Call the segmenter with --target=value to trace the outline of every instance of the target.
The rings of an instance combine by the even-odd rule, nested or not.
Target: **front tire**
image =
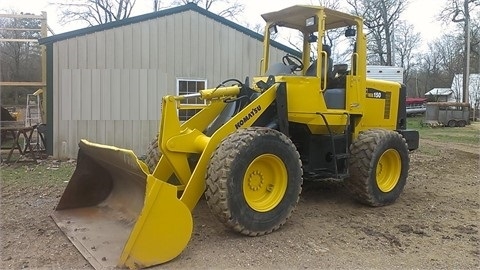
[[[404,188],[408,174],[409,162],[408,148],[405,140],[398,132],[379,129],[373,129],[360,133],[356,141],[350,147],[351,158],[350,161],[350,177],[346,179],[345,184],[347,188],[357,201],[372,206],[381,206],[393,203],[400,195]]]
[[[158,147],[158,133],[153,140],[150,143],[147,149],[145,161],[149,169],[150,173],[154,173],[153,172],[162,155]]]
[[[255,236],[267,234],[280,228],[291,215],[298,202],[302,184],[302,170],[299,154],[290,139],[283,134],[275,130],[266,128],[253,127],[246,129],[240,129],[223,140],[214,153],[207,171],[207,189],[205,193],[208,205],[215,216],[226,226],[244,235]]]

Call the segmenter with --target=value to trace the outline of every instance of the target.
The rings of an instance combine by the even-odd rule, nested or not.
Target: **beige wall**
[[[124,26],[56,42],[53,48],[53,103],[53,149],[54,158],[76,158],[78,141],[82,138],[95,142],[131,149],[138,155],[144,154],[150,141],[156,135],[160,111],[160,101],[162,96],[176,93],[176,78],[192,78],[207,79],[207,87],[213,87],[225,79],[236,78],[243,81],[246,76],[252,76],[258,73],[262,54],[262,42],[232,28],[193,11],[189,11],[147,21]],[[279,60],[286,53],[274,48],[271,52],[272,58]]]

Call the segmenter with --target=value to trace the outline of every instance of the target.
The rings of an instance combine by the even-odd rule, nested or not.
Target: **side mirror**
[[[308,41],[307,39],[308,43],[312,43],[317,42],[318,39],[317,36],[315,36],[313,33],[309,34],[308,39]]]
[[[345,37],[355,37],[356,35],[356,30],[351,28],[352,27],[348,27],[345,31]]]
[[[278,33],[277,26],[274,24],[269,27],[269,31],[270,35],[275,34],[277,34]]]

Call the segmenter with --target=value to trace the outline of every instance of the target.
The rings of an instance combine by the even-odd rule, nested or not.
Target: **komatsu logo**
[[[235,124],[235,128],[238,129],[245,124],[245,123],[259,112],[261,111],[261,107],[259,104],[257,107],[253,108],[249,114],[244,116],[240,121]]]

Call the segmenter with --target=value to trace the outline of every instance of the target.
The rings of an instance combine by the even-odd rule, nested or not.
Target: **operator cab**
[[[317,78],[320,91],[325,95],[325,99],[329,108],[338,109],[345,109],[345,96],[347,75],[361,75],[365,71],[356,69],[362,66],[359,62],[355,47],[359,46],[365,46],[365,39],[357,37],[364,36],[361,32],[362,22],[361,18],[319,6],[307,6],[297,5],[279,11],[263,14],[262,16],[266,22],[264,46],[264,54],[261,73],[264,76],[303,76],[312,79]],[[281,63],[270,63],[270,54],[269,50],[271,35],[286,32],[284,28],[299,31],[300,35],[290,32],[290,36],[302,36],[302,51],[297,55],[288,54],[283,57]],[[332,56],[332,45],[338,48],[346,48],[346,52],[342,54],[345,59],[338,59],[341,63],[335,65]],[[332,44],[336,39],[331,39],[332,35],[339,36],[344,33],[345,38],[342,44]],[[329,103],[333,99],[342,101],[335,104]],[[328,92],[335,93],[333,98],[329,98]],[[347,48],[351,48],[349,53]]]

